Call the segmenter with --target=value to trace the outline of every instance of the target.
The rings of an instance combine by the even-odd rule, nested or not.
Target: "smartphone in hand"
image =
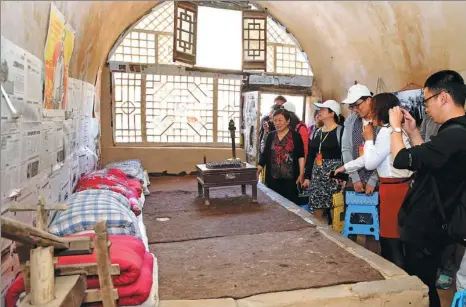
[[[333,170],[332,172],[330,172],[329,176],[330,178],[344,181],[348,181],[349,179],[349,174],[347,173],[342,173],[342,172],[335,174]]]

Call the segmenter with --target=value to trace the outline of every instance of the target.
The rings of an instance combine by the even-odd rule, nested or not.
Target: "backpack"
[[[455,206],[451,216],[447,217],[444,208],[445,207],[440,198],[437,183],[434,177],[430,175],[431,179],[431,184],[435,202],[438,207],[442,220],[442,229],[447,232],[450,237],[456,242],[466,247],[466,180],[462,183],[457,191],[454,196],[450,198],[450,202],[459,200],[459,203]],[[466,133],[466,127],[462,125],[458,124],[454,124],[444,129],[444,130],[448,129],[457,128],[461,129]]]

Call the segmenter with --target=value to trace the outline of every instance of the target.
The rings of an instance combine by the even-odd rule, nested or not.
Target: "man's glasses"
[[[350,105],[349,106],[350,109],[353,109],[358,107],[363,103],[364,103],[365,100],[362,100],[358,101]]]
[[[440,91],[440,92],[431,96],[430,97],[423,100],[424,107],[427,107],[427,102],[431,99],[439,95],[443,92],[445,91]]]

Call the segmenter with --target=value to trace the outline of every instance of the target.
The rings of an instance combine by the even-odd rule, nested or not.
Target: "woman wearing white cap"
[[[306,161],[306,165],[304,187],[310,187],[309,207],[314,210],[314,214],[319,217],[327,217],[330,224],[330,209],[332,206],[332,196],[339,191],[339,185],[333,180],[329,178],[328,174],[342,164],[342,158],[340,142],[343,132],[343,128],[339,123],[339,117],[341,112],[340,105],[336,100],[328,100],[323,103],[313,103],[319,109],[318,114],[318,118],[324,125],[316,131],[311,141],[309,154]]]

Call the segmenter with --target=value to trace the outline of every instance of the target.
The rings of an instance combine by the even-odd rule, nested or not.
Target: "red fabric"
[[[130,186],[135,189],[138,194],[139,198],[140,197],[143,191],[141,183],[138,179],[128,178],[127,181]]]
[[[409,182],[399,183],[393,183],[392,180],[384,178],[380,178],[381,183],[379,188],[380,206],[380,236],[386,238],[400,238],[398,223],[398,214],[399,210],[409,188]],[[401,179],[395,179],[399,182]]]
[[[120,276],[113,276],[113,282],[115,287],[134,284],[142,274],[142,271],[146,270],[144,262],[147,257],[145,248],[142,241],[136,237],[128,236],[122,236],[110,235],[109,239],[112,243],[110,249],[111,264],[120,264]],[[8,290],[6,297],[6,307],[14,307],[20,295],[24,290],[24,284],[22,274],[19,274],[15,281]],[[95,250],[89,255],[82,255],[58,257],[58,264],[65,265],[65,264],[96,263]],[[97,276],[88,277],[87,285],[88,289],[94,289],[99,287],[99,282]],[[80,236],[89,236],[94,237],[93,233]]]
[[[118,302],[118,306],[131,306],[140,305],[146,301],[149,297],[154,280],[153,279],[153,271],[154,259],[152,255],[148,252],[146,252],[141,273],[138,279],[133,283],[129,285],[122,286],[118,286],[117,289],[119,297]],[[95,303],[87,305],[90,307],[103,307],[102,303]]]
[[[78,192],[90,189],[106,189],[120,194],[126,197],[130,204],[132,211],[137,215],[141,214],[141,209],[138,198],[142,195],[138,190],[142,191],[141,185],[138,180],[138,185],[132,180],[128,179],[126,174],[119,169],[105,169],[101,170],[97,170],[85,175],[79,180],[74,192]]]
[[[300,135],[302,139],[304,147],[304,152],[306,157],[308,155],[308,151],[309,135],[308,129],[307,129],[305,124],[302,122],[300,122],[297,126],[296,133],[297,131]]]

